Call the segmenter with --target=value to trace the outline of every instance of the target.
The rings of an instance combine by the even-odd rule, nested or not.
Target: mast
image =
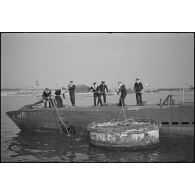
[[[39,87],[39,82],[37,78],[35,81],[36,88],[37,87]]]

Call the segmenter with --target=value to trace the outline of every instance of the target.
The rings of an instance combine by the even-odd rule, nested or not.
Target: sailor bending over
[[[47,102],[49,102],[49,108],[53,107],[53,103],[51,97],[51,90],[47,88],[44,89],[46,90],[44,90],[42,95],[42,99],[44,103],[45,108],[47,108]]]
[[[63,102],[61,96],[62,94],[65,99],[65,97],[62,89],[57,89],[57,91],[56,89],[54,93],[55,99],[55,103],[57,108],[59,108],[63,107]]]
[[[125,106],[125,100],[127,93],[124,83],[123,85],[122,82],[118,82],[118,87],[117,94],[120,94],[119,104],[117,105],[121,106]]]

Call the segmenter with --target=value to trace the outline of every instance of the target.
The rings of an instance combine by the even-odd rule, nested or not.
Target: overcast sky
[[[90,85],[95,81],[99,82],[103,80],[111,87],[116,86],[118,81],[125,82],[127,87],[132,87],[136,77],[140,78],[144,84],[149,84],[152,88],[169,87],[182,87],[187,83],[194,84],[194,39],[193,34],[189,34],[171,33],[167,34],[163,33],[114,33],[111,34],[105,33],[30,33],[5,33],[1,35],[1,88],[29,87],[35,85],[35,80],[38,79],[41,86],[48,87],[57,87],[66,86],[71,79],[77,84],[83,84]]]

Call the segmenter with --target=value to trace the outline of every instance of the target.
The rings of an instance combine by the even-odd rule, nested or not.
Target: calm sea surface
[[[75,137],[60,136],[37,134],[22,134],[19,128],[6,116],[5,112],[8,111],[17,109],[27,104],[37,101],[37,97],[25,96],[2,96],[1,99],[1,160],[4,162],[190,162],[194,161],[194,137],[190,136],[164,135],[160,137],[160,145],[158,148],[138,151],[117,151],[107,150],[90,145],[87,139]],[[168,94],[168,92],[161,92],[163,93],[143,94],[143,99],[148,103],[159,103],[160,98],[164,99]],[[76,105],[92,105],[93,99],[88,95],[82,95],[76,94]],[[194,97],[194,92],[185,92],[185,101],[193,101]],[[135,104],[135,99],[134,95],[128,95],[126,99],[126,104]],[[118,100],[118,96],[108,96],[108,103],[116,103]],[[174,92],[175,98],[177,102],[181,102],[183,97],[182,98],[181,92]],[[67,98],[64,102],[64,104],[70,104],[70,102],[67,95]]]

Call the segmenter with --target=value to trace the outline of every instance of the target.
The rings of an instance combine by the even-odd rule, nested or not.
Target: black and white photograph
[[[189,162],[194,162],[194,33],[137,33],[109,32],[45,33],[1,33],[1,162],[26,162],[95,163],[99,162],[108,163],[116,162],[120,163]]]

